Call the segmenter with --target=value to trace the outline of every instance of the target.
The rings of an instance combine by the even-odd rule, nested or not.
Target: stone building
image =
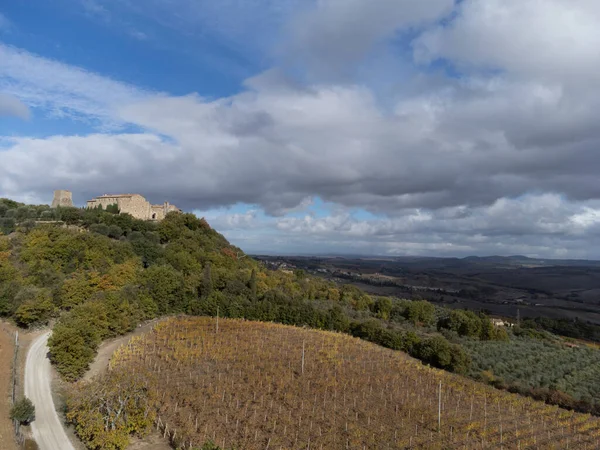
[[[104,209],[112,205],[116,205],[121,213],[127,213],[138,219],[145,220],[154,220],[158,221],[163,219],[170,212],[182,212],[179,208],[166,202],[161,205],[152,205],[142,196],[138,194],[117,194],[113,195],[105,194],[86,202],[88,208],[96,208],[100,206]]]
[[[51,206],[52,208],[61,207],[73,207],[72,192],[67,190],[55,190],[53,200]]]

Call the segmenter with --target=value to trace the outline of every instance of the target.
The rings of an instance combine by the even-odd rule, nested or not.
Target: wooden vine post
[[[301,369],[301,373],[304,374],[304,370],[305,356],[305,342],[303,339],[302,354]]]
[[[441,414],[442,394],[442,382],[440,379],[439,385],[438,414],[438,433],[442,432],[441,431]]]

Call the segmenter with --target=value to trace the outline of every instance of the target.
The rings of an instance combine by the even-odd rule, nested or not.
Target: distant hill
[[[472,263],[487,264],[513,265],[524,266],[543,266],[547,267],[552,266],[565,266],[596,267],[600,267],[600,261],[592,260],[563,259],[533,258],[521,255],[503,256],[494,255],[482,257],[476,256],[471,256],[463,258],[462,261],[467,261]]]

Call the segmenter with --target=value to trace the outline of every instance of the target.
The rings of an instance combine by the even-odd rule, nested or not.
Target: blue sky
[[[201,216],[243,249],[257,253],[317,253],[455,256],[497,254],[526,254],[530,256],[600,258],[600,201],[597,112],[600,101],[600,54],[600,6],[594,1],[547,0],[541,8],[536,0],[225,0],[58,0],[54,2],[17,0],[0,4],[0,195],[28,202],[50,202],[53,189],[71,189],[78,204],[98,193],[136,191],[156,203],[167,200]]]

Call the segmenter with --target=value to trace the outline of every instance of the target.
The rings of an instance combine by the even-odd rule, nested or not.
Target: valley
[[[294,270],[300,269],[312,274],[344,284],[351,284],[375,295],[387,295],[402,298],[420,298],[452,308],[483,310],[491,314],[514,319],[532,317],[565,318],[600,324],[600,261],[535,259],[520,256],[508,257],[429,258],[425,257],[343,257],[273,256],[257,255],[256,257],[273,269]]]

